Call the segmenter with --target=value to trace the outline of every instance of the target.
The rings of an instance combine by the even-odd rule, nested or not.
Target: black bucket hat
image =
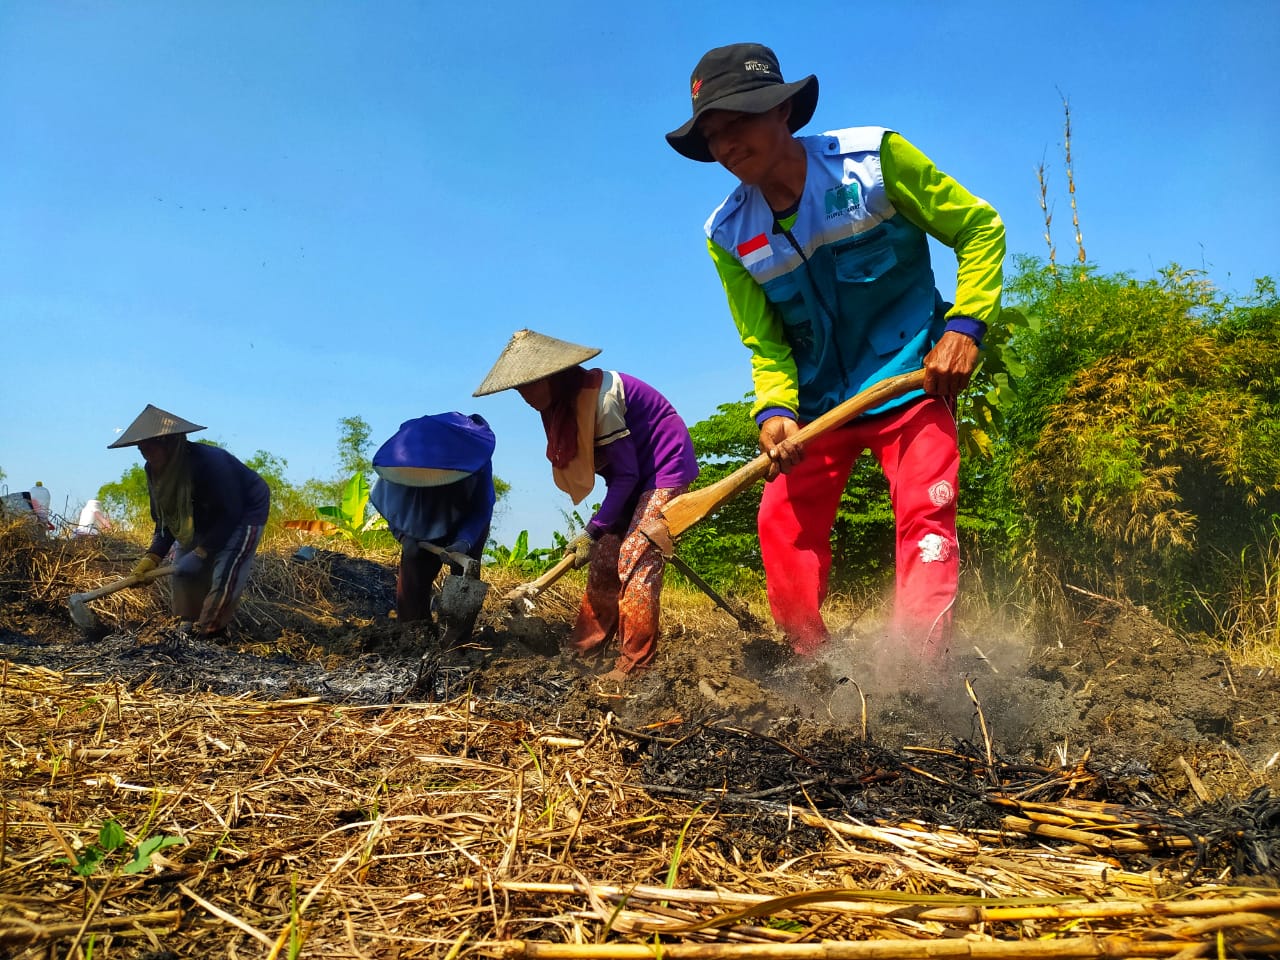
[[[691,76],[692,117],[678,129],[666,134],[667,142],[682,155],[701,162],[714,162],[704,137],[697,129],[697,120],[706,111],[716,109],[754,114],[763,113],[790,99],[793,104],[787,125],[793,134],[810,120],[816,108],[818,97],[818,81],[815,74],[791,83],[784,82],[777,56],[769,47],[753,43],[741,43],[714,48],[700,59]]]

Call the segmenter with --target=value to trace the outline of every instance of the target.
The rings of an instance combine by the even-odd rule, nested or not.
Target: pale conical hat
[[[144,440],[176,434],[185,434],[206,429],[205,427],[193,423],[148,403],[145,408],[116,441],[108,445],[108,449],[125,447],[135,445]]]
[[[550,337],[528,329],[522,329],[515,332],[500,356],[473,396],[487,395],[533,382],[591,359],[602,351],[598,348],[588,347]]]

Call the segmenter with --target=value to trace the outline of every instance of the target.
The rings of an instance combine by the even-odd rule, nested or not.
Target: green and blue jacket
[[[751,352],[757,421],[779,413],[808,422],[882,378],[918,369],[945,329],[958,330],[980,343],[986,324],[998,317],[1005,247],[1003,223],[994,209],[944,173],[899,134],[879,127],[859,127],[799,138],[809,159],[804,191],[796,208],[778,215],[757,188],[741,183],[708,219],[705,233],[741,339]],[[935,288],[926,234],[954,249],[958,263],[956,303],[945,304]],[[918,391],[885,403],[877,412],[910,402],[921,395]]]

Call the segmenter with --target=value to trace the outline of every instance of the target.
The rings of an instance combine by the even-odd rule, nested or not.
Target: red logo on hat
[[[695,79],[692,84],[692,97],[695,101],[699,94],[703,81],[700,79]]]

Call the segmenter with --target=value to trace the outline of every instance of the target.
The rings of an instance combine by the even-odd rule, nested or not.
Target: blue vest
[[[881,378],[917,369],[943,331],[945,306],[935,288],[926,234],[895,210],[886,193],[880,161],[880,145],[886,129],[861,126],[798,139],[806,150],[808,166],[804,190],[792,228],[783,232],[759,189],[740,184],[705,224],[708,238],[738,257],[778,312],[797,367],[799,383],[799,418],[810,421]],[[879,407],[876,412],[910,402],[922,394],[918,390]]]

